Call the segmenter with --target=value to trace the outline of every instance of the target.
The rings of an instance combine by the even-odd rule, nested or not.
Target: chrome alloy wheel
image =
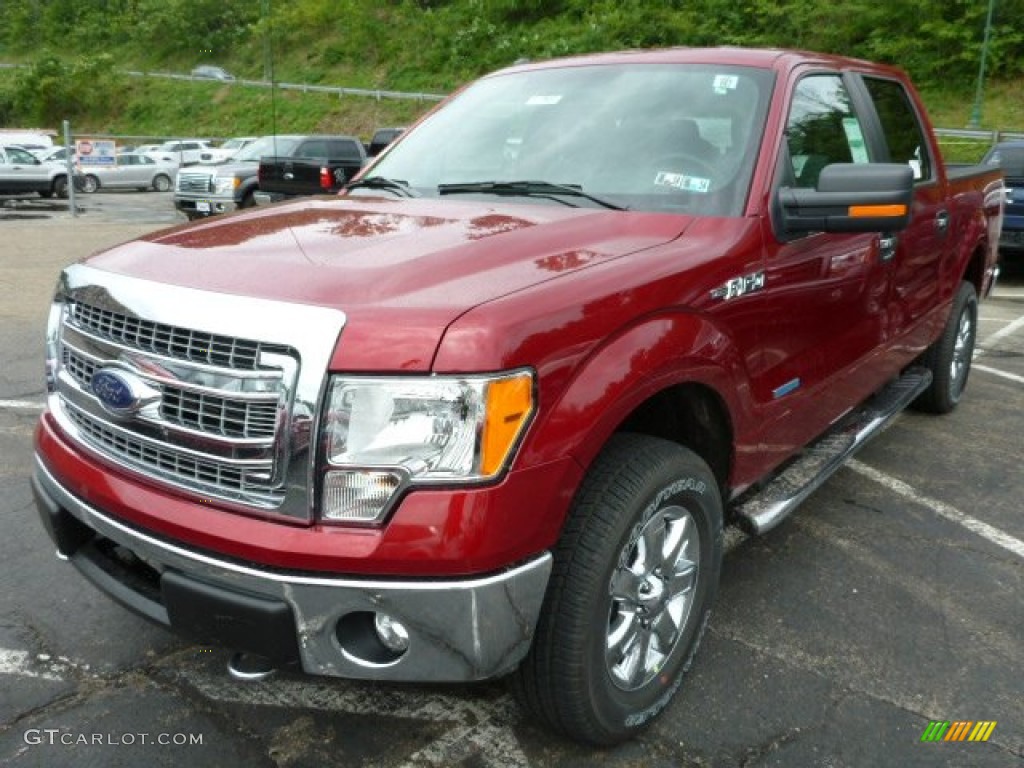
[[[970,306],[964,306],[960,316],[950,363],[950,386],[951,394],[958,397],[964,385],[964,381],[970,366],[974,343],[974,320]]]
[[[606,640],[606,664],[615,686],[624,691],[638,690],[646,685],[657,675],[682,635],[692,608],[700,562],[700,536],[690,512],[678,505],[659,509],[623,548],[610,582],[611,605]]]

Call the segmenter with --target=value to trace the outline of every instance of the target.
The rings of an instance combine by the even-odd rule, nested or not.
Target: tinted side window
[[[1006,177],[1024,177],[1024,145],[1016,145],[1010,146],[1001,144],[996,146],[988,152],[982,162],[986,164],[996,165],[1003,169]]]
[[[802,79],[796,87],[787,126],[787,138],[792,168],[792,182],[799,187],[815,188],[822,169],[831,163],[869,163],[869,158],[861,122],[854,113],[848,92],[839,75],[811,75]]]
[[[327,158],[327,150],[326,141],[322,140],[311,140],[303,143],[295,153],[297,157],[312,158]]]
[[[354,141],[343,141],[335,140],[330,142],[330,156],[336,159],[345,161],[360,162],[362,158],[359,148]]]
[[[896,81],[871,78],[865,78],[864,82],[873,100],[889,150],[891,162],[908,164],[914,169],[915,179],[924,180],[932,178],[932,165],[919,121],[908,96],[902,84]]]

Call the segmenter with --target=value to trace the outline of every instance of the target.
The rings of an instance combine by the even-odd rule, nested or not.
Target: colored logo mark
[[[998,721],[931,721],[924,731],[920,740],[924,742],[962,742],[966,741],[977,742],[988,741]]]

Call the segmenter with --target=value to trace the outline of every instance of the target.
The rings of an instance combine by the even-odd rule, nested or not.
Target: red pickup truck
[[[233,674],[253,676],[271,664],[299,664],[304,672],[381,681],[467,681],[509,675],[517,697],[542,721],[572,738],[603,745],[630,737],[662,711],[678,688],[707,626],[721,568],[724,524],[762,533],[780,521],[870,436],[909,403],[939,414],[955,408],[965,388],[976,334],[977,302],[993,285],[1003,203],[999,170],[945,167],[918,96],[900,71],[859,61],[793,52],[723,48],[620,53],[517,66],[472,83],[406,133],[341,196],[307,199],[166,230],[100,253],[63,271],[52,307],[47,335],[48,407],[37,428],[34,485],[39,512],[63,559],[129,608],[188,636],[234,648]]]

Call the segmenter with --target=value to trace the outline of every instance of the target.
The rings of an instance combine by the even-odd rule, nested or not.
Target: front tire
[[[153,188],[158,192],[168,192],[171,188],[171,180],[167,175],[160,174],[155,177],[153,181]]]
[[[66,176],[58,176],[53,181],[51,190],[54,196],[63,199],[68,197],[68,185]]]
[[[98,178],[93,175],[87,175],[83,182],[83,192],[90,193],[94,193],[99,189],[100,185]]]
[[[942,334],[922,355],[920,363],[931,371],[933,378],[931,385],[913,403],[915,409],[938,414],[950,413],[957,406],[966,387],[976,340],[978,304],[975,288],[970,282],[964,281],[959,288]]]
[[[716,481],[706,463],[688,449],[661,439],[639,435],[615,435],[590,469],[575,501],[555,553],[555,561],[532,649],[511,680],[514,693],[527,710],[551,727],[576,740],[597,745],[612,745],[638,734],[663,711],[680,686],[706,628],[718,584],[722,557],[722,505]]]

